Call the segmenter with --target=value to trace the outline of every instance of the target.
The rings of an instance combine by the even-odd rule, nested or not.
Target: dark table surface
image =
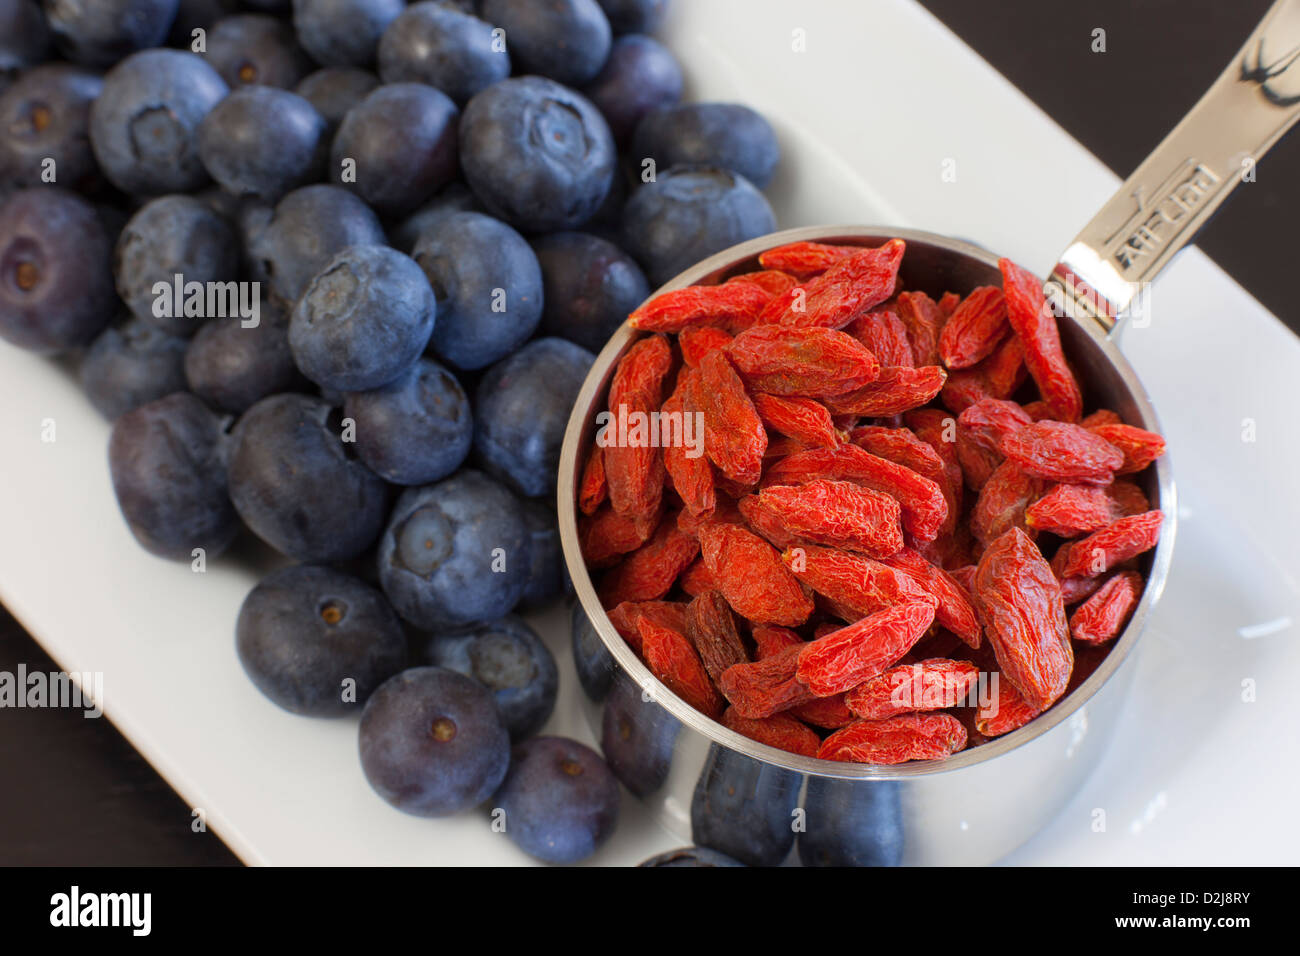
[[[1211,83],[1270,4],[1268,0],[1091,0],[1087,3],[1019,0],[923,0],[926,7],[1117,173],[1126,176]],[[192,832],[190,810],[106,719],[88,720],[72,709],[6,710],[0,723],[0,763],[6,778],[0,789],[0,864],[233,864],[238,862],[213,834]],[[1279,144],[1258,166],[1256,181],[1239,189],[1201,237],[1200,246],[1278,317],[1300,333],[1300,315],[1291,290],[1294,247],[1285,217],[1300,209],[1300,178],[1286,171],[1300,169],[1300,136]],[[0,607],[0,671],[55,669],[43,650]],[[1092,51],[1093,30],[1106,30],[1106,53]]]

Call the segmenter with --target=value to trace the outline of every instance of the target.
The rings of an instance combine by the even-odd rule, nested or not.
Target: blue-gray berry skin
[[[459,111],[450,98],[438,89],[419,83],[394,83],[376,88],[344,116],[331,147],[331,176],[384,215],[406,214],[430,198],[456,176]]]
[[[524,610],[539,608],[559,597],[572,592],[572,583],[567,572],[560,540],[557,518],[553,502],[539,499],[522,499],[521,504],[529,534],[531,560],[527,586],[518,606]]]
[[[167,45],[179,48],[188,49],[195,39],[193,31],[197,29],[208,30],[219,20],[236,12],[239,6],[239,0],[179,0],[178,9],[169,34]]]
[[[40,63],[48,58],[52,43],[48,23],[38,3],[33,0],[0,0],[0,89],[3,89],[10,77],[22,70]]]
[[[487,470],[527,497],[554,495],[561,447],[573,404],[595,357],[582,347],[560,338],[539,338],[490,368],[480,381],[475,396],[475,449]]]
[[[483,212],[482,206],[472,192],[463,182],[453,181],[407,217],[393,225],[389,233],[391,245],[410,255],[422,235],[443,217],[458,212]]]
[[[898,781],[839,780],[810,776],[804,801],[806,829],[798,835],[798,854],[803,865],[830,867],[898,866],[902,864],[905,841],[903,818]]]
[[[495,33],[492,25],[442,2],[425,1],[410,6],[390,24],[380,40],[378,50],[378,69],[385,83],[420,82],[439,88],[461,106],[477,93],[510,76],[511,64],[505,37]]]
[[[581,743],[566,737],[537,737],[514,746],[509,770],[492,803],[504,813],[505,833],[522,851],[545,862],[563,864],[578,862],[593,855],[612,834],[617,823],[621,794],[615,777],[597,753]]]
[[[760,189],[768,185],[780,160],[780,148],[771,125],[757,112],[742,104],[710,102],[684,104],[656,109],[646,114],[637,127],[630,152],[639,166],[646,158],[653,158],[659,169],[691,165],[722,167],[740,175]]]
[[[184,360],[188,342],[133,318],[117,326],[110,326],[100,333],[83,356],[79,372],[83,390],[93,406],[110,421],[139,406],[187,388],[184,371]]]
[[[326,401],[298,394],[277,394],[261,400],[244,413],[233,431],[229,461],[230,498],[244,523],[268,544],[290,557],[306,562],[340,562],[363,552],[373,543],[383,526],[388,504],[387,485],[354,456],[342,436],[342,425]]]
[[[71,188],[90,192],[99,182],[99,173],[89,139],[90,108],[104,87],[102,77],[92,70],[61,63],[49,63],[34,67],[20,75],[12,85],[0,92],[0,128],[5,134],[0,140],[0,187],[18,188],[47,185],[41,177],[48,172],[47,163],[52,163],[57,182]]]
[[[253,84],[261,84],[292,90],[313,68],[312,61],[298,44],[296,35],[288,22],[273,16],[257,13],[242,13],[220,19],[208,30],[205,57],[231,87]]]
[[[615,34],[645,34],[655,32],[660,26],[667,11],[669,0],[597,0],[605,13]]]
[[[526,241],[509,225],[477,212],[459,212],[438,218],[424,229],[411,254],[423,270],[437,298],[438,318],[429,344],[434,354],[459,370],[481,369],[511,354],[530,337],[540,321],[543,307],[542,275],[536,256]]]
[[[491,796],[504,778],[510,761],[510,739],[489,691],[472,678],[439,667],[414,667],[395,675],[374,691],[366,705],[359,727],[359,749],[363,771],[372,788],[391,805],[404,812],[423,817],[442,817],[478,806]]]
[[[613,683],[605,699],[601,727],[601,750],[611,770],[622,784],[637,797],[645,797],[659,790],[665,783],[671,766],[674,745],[682,725],[659,705],[645,698],[641,687],[622,671],[613,675]]]
[[[656,181],[639,186],[623,209],[622,244],[640,262],[653,286],[660,286],[692,265],[731,246],[772,232],[775,228],[774,213],[762,193],[740,175],[721,168],[687,166],[658,171]]]
[[[184,374],[187,387],[214,409],[239,414],[245,411],[262,398],[281,392],[304,391],[310,386],[294,364],[288,338],[288,318],[281,309],[267,299],[260,304],[259,323],[247,326],[238,318],[219,319],[205,323],[189,342],[184,358]]]
[[[186,195],[176,194],[156,198],[143,206],[128,221],[118,239],[115,257],[115,272],[118,294],[136,317],[167,332],[187,338],[210,318],[205,307],[201,315],[185,315],[184,295],[179,310],[174,298],[175,276],[180,275],[184,284],[232,283],[239,278],[239,239],[233,225],[200,199]],[[158,282],[164,284],[167,308],[159,308]]]
[[[684,81],[680,65],[672,52],[653,38],[641,35],[620,36],[614,43],[604,69],[581,90],[601,112],[607,121],[616,142],[621,146],[627,145],[642,118],[655,109],[675,105],[681,98]],[[634,157],[639,161],[642,155],[634,153]]]
[[[385,246],[369,245],[342,249],[309,284],[293,309],[288,338],[297,366],[309,379],[325,388],[340,391],[360,391],[382,387],[395,380],[414,364],[424,350],[435,324],[436,305],[433,292],[419,266],[404,254]]]
[[[794,843],[793,812],[797,806],[802,779],[800,774],[767,764],[717,745],[712,745],[696,787],[691,804],[692,837],[695,843],[722,852],[749,866],[777,866],[785,859]]]
[[[580,686],[593,702],[602,702],[609,693],[617,667],[616,662],[592,624],[580,602],[575,602],[571,611],[571,649]]]
[[[327,67],[309,74],[297,86],[294,91],[309,102],[324,119],[331,138],[348,111],[381,84],[379,78],[369,71],[353,67]]]
[[[544,307],[540,330],[545,335],[564,338],[593,353],[598,353],[631,312],[649,297],[650,289],[645,275],[634,259],[613,243],[601,237],[581,232],[559,232],[536,238],[532,244],[542,272]]]
[[[398,614],[421,630],[437,631],[500,618],[515,608],[527,585],[530,562],[528,533],[518,501],[507,488],[481,472],[466,469],[439,483],[406,490],[396,503],[379,545],[378,559],[381,584]]]
[[[55,187],[45,186],[18,191],[0,201],[0,339],[33,352],[52,354],[87,345],[113,317],[118,307],[112,288],[112,245],[97,209],[77,195]]]
[[[63,0],[46,0],[44,5],[46,18],[58,49],[68,60],[95,67],[106,67],[137,51],[162,45],[177,14],[179,0],[82,0],[78,2]]]
[[[615,144],[606,121],[594,105],[579,93],[543,77],[527,76],[503,80],[477,94],[468,102],[460,123],[460,153],[463,176],[489,211],[525,232],[546,232],[577,228],[596,214],[609,191],[618,165]]]
[[[379,41],[384,31],[405,9],[405,0],[293,0],[293,23],[299,43],[314,60],[323,66],[367,66],[374,62]]]
[[[324,184],[316,184],[293,190],[276,205],[270,218],[260,222],[250,221],[248,237],[250,255],[265,277],[272,294],[282,302],[292,305],[311,281],[339,251],[348,247],[371,244],[385,245],[386,239],[377,216],[362,200],[340,187]]]
[[[430,634],[420,641],[415,652],[416,662],[448,668],[476,679],[491,692],[512,740],[519,741],[540,730],[553,711],[558,689],[558,671],[553,656],[534,630],[518,617],[508,616],[458,634]]]
[[[198,147],[200,158],[212,178],[227,191],[239,197],[275,202],[290,190],[322,177],[327,150],[325,120],[305,98],[285,90],[259,84],[236,88],[205,117],[198,129]]]
[[[154,49],[136,53],[115,65],[105,76],[103,90],[91,109],[90,132],[93,151],[103,173],[119,190],[140,195],[154,195],[198,189],[209,180],[197,153],[197,130],[203,118],[228,92],[227,84],[209,64],[195,54],[176,50]]]
[[[178,560],[192,561],[194,549],[202,548],[208,560],[222,553],[238,532],[239,522],[227,494],[227,475],[223,463],[224,423],[192,395],[178,391],[121,415],[113,426],[109,444],[110,475],[120,509],[132,533],[144,548],[157,556]]]
[[[348,393],[344,402],[344,416],[356,422],[356,453],[370,468],[386,480],[399,485],[421,485],[440,480],[456,472],[469,453],[473,436],[473,418],[469,400],[457,378],[448,369],[429,359],[420,359],[393,382],[374,390]]]
[[[642,868],[703,868],[726,867],[742,867],[746,865],[720,852],[704,847],[691,846],[669,851],[649,858],[637,865]]]
[[[516,73],[540,75],[570,86],[578,86],[588,81],[600,71],[609,54],[612,34],[608,20],[595,0],[483,0],[479,8],[483,19],[504,30]]]
[[[308,716],[329,717],[359,713],[373,690],[406,666],[407,650],[405,635],[399,620],[381,593],[361,580],[339,570],[315,565],[298,565],[278,570],[266,577],[245,597],[236,622],[236,651],[246,674],[266,697],[287,711]]]

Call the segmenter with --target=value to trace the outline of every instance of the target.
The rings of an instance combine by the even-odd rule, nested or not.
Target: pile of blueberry
[[[361,711],[360,761],[374,790],[402,811],[434,817],[488,803],[524,851],[563,863],[590,855],[614,828],[620,791],[602,758],[578,742],[533,735],[549,717],[558,692],[555,659],[516,611],[563,598],[566,588],[552,499],[563,428],[595,353],[652,288],[703,257],[776,227],[763,193],[780,155],[770,125],[740,104],[680,104],[684,78],[672,54],[652,37],[668,0],[95,0],[0,0],[0,339],[42,355],[72,359],[90,402],[113,423],[108,464],[122,514],[139,543],[155,555],[204,566],[248,533],[296,563],[270,574],[247,596],[236,626],[238,656],[255,686],[290,712],[327,718]]]

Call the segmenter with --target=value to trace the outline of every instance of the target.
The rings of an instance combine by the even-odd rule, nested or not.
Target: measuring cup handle
[[[1239,53],[1184,119],[1173,129],[1084,228],[1065,251],[1046,284],[1048,297],[1060,314],[1093,318],[1108,332],[1160,270],[1187,243],[1238,183],[1253,181],[1255,163],[1300,117],[1300,0],[1277,0],[1244,44]]]

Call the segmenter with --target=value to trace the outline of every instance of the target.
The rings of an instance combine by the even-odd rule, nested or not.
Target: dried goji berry
[[[756,391],[779,395],[823,397],[856,389],[876,379],[880,372],[879,364],[873,354],[857,340],[843,332],[824,328],[789,328],[764,324],[739,334],[725,350],[748,386]]]
[[[953,512],[959,515],[962,495],[963,477],[962,469],[957,456],[957,426],[956,417],[942,410],[922,408],[907,412],[903,416],[905,425],[922,441],[929,445],[943,462],[946,475],[957,506]]]
[[[976,492],[980,491],[1004,459],[1000,452],[989,448],[977,440],[969,431],[959,429],[955,445],[957,458],[962,472],[964,484]]]
[[[694,597],[706,592],[716,589],[716,584],[704,563],[702,559],[697,559],[679,578],[679,585],[684,592]]]
[[[1040,421],[1053,418],[1051,410],[1043,400],[1034,400],[1021,406],[1024,412],[1029,416],[1032,421]]]
[[[1165,440],[1160,435],[1132,426],[1120,423],[1095,425],[1088,429],[1119,450],[1123,456],[1123,464],[1114,472],[1118,474],[1128,474],[1141,471],[1162,455],[1165,449]]]
[[[977,540],[986,546],[1012,528],[1022,529],[1032,538],[1037,533],[1026,524],[1027,507],[1043,493],[1044,481],[1023,471],[1016,462],[1008,460],[1003,462],[997,467],[981,489],[970,519],[970,527]]]
[[[609,507],[601,507],[592,517],[579,520],[579,541],[586,563],[593,568],[606,567],[617,562],[620,556],[636,550],[648,540],[658,524],[658,512],[645,516],[626,516],[618,514]]]
[[[904,548],[892,556],[882,559],[883,564],[910,578],[925,593],[938,602],[935,617],[937,621],[971,647],[980,646],[981,630],[977,613],[967,590],[949,573],[929,561],[912,549]]]
[[[756,647],[756,659],[761,660],[775,655],[792,647],[799,646],[804,643],[798,633],[788,628],[772,625],[757,625],[752,628],[751,634]]]
[[[1114,504],[1116,516],[1129,516],[1139,514],[1150,509],[1149,501],[1140,486],[1130,479],[1117,480],[1103,490]]]
[[[812,242],[797,242],[784,245],[759,254],[759,262],[765,269],[778,271],[803,279],[811,278],[824,272],[838,261],[863,251],[863,247]]]
[[[739,510],[733,500],[725,496],[720,496],[712,513],[702,513],[695,515],[685,509],[679,512],[676,519],[678,529],[691,536],[698,538],[700,528],[708,524],[719,523],[740,523],[743,519]]]
[[[1002,291],[994,286],[983,286],[975,289],[962,300],[943,326],[938,345],[940,359],[950,369],[961,369],[974,365],[992,352],[1008,330],[1006,303]]]
[[[770,505],[763,502],[756,495],[747,495],[738,502],[739,510],[746,524],[757,534],[781,550],[791,547],[807,544],[807,541],[787,527],[782,518]]]
[[[926,404],[943,390],[947,375],[943,367],[926,365],[917,367],[895,366],[882,368],[874,381],[851,391],[827,396],[826,402],[832,413],[865,417],[887,417],[903,413]]]
[[[960,705],[978,679],[979,669],[971,662],[936,658],[893,667],[859,685],[846,693],[845,704],[850,711],[862,718],[878,720],[909,712],[939,710]]]
[[[1058,421],[1045,420],[1027,425],[1003,437],[1000,446],[1002,453],[1028,474],[1058,482],[1108,484],[1112,481],[1116,470],[1124,464],[1124,453],[1093,432],[1076,425]]]
[[[844,331],[859,341],[873,353],[882,367],[897,366],[915,366],[915,362],[906,328],[895,312],[887,310],[866,313],[845,327]]]
[[[640,306],[629,315],[628,321],[633,328],[646,331],[675,333],[698,326],[716,326],[733,329],[743,329],[753,324],[772,297],[767,291],[752,283],[727,283],[713,286],[692,286],[661,293]]]
[[[1099,576],[1084,576],[1067,578],[1060,580],[1063,603],[1067,607],[1080,603],[1095,593],[1100,587],[1104,579]]]
[[[637,622],[643,617],[648,617],[653,623],[685,634],[687,605],[678,602],[660,601],[656,600],[643,602],[624,602],[607,611],[607,616],[622,638],[640,655],[642,648],[641,635]]]
[[[711,718],[717,718],[723,710],[724,702],[708,675],[695,650],[685,636],[676,630],[657,623],[643,615],[636,621],[642,640],[642,657],[650,671],[676,695]]]
[[[627,601],[646,601],[660,598],[670,590],[678,577],[694,560],[700,549],[699,543],[692,537],[679,531],[670,515],[651,539],[606,573],[599,590],[603,606],[608,608]]]
[[[715,590],[697,596],[688,606],[686,632],[711,678],[716,682],[727,668],[735,664],[747,662],[748,658],[733,618],[731,610],[722,594]]]
[[[941,331],[947,317],[935,302],[925,293],[917,291],[910,291],[899,294],[894,309],[906,329],[915,363],[919,366],[934,366],[940,363],[938,345]]]
[[[1065,578],[1103,574],[1118,564],[1153,548],[1158,542],[1164,514],[1157,509],[1137,515],[1120,518],[1106,527],[1072,543],[1060,575]]]
[[[1079,423],[1082,427],[1091,428],[1101,425],[1118,424],[1122,424],[1122,418],[1114,411],[1107,409],[1099,409],[1081,419]]]
[[[845,702],[845,693],[819,698],[793,707],[786,713],[805,723],[820,728],[832,730],[846,726],[856,720],[857,716],[849,710]]]
[[[1005,337],[990,355],[975,365],[950,374],[941,394],[942,403],[956,415],[983,398],[1007,399],[1020,387],[1027,375],[1022,344],[1016,335]]]
[[[664,472],[660,450],[648,441],[649,436],[643,436],[648,440],[640,442],[613,440],[604,441],[603,457],[610,502],[617,513],[632,516],[647,516],[657,511],[662,497]],[[638,340],[621,359],[612,379],[609,392],[609,410],[615,420],[632,413],[648,414],[658,411],[662,403],[662,384],[672,365],[672,351],[663,335],[653,335]]]
[[[892,296],[905,249],[904,240],[892,239],[879,248],[859,250],[834,262],[824,272],[769,303],[762,313],[761,320],[792,327],[842,328],[854,319]]]
[[[706,437],[696,426],[698,408],[688,407],[685,397],[695,371],[687,369],[680,375],[675,393],[663,404],[660,423],[676,421],[677,440],[670,440],[663,446],[663,461],[676,493],[682,500],[686,510],[693,514],[706,514],[714,511],[716,500],[713,472],[703,448]]]
[[[578,493],[578,505],[583,514],[590,516],[594,514],[607,497],[607,489],[602,448],[594,443],[580,478]]]
[[[809,757],[815,757],[821,742],[817,734],[794,717],[783,714],[776,714],[769,717],[756,719],[741,716],[734,707],[728,707],[721,717],[723,725],[746,737],[775,748]]]
[[[814,699],[815,695],[797,677],[799,656],[803,649],[803,645],[783,650],[754,662],[735,665],[723,673],[718,687],[740,717],[764,718]]]
[[[888,608],[806,644],[799,651],[797,677],[817,696],[826,696],[846,691],[875,676],[899,660],[929,628],[934,619],[935,603],[930,600],[902,603]]]
[[[794,576],[781,561],[779,553],[766,541],[739,525],[714,523],[701,527],[699,533],[701,551],[706,565],[732,609],[751,622],[798,626],[807,620],[813,609],[813,603]]]
[[[740,379],[723,350],[707,353],[701,362],[698,389],[687,393],[687,407],[695,408],[697,398],[705,420],[705,444],[707,455],[724,475],[745,485],[755,484],[761,475],[763,455],[767,445],[767,436],[759,416]]]
[[[939,529],[940,534],[950,532],[955,525],[960,512],[960,494],[951,487],[947,467],[937,451],[906,428],[889,428],[881,426],[861,426],[850,432],[850,441],[871,454],[898,464],[932,481],[939,487],[947,506],[947,514]]]
[[[962,299],[957,293],[951,292],[945,292],[938,302],[938,306],[945,317],[949,319]]]
[[[841,550],[810,545],[804,545],[785,550],[781,558],[800,581],[816,592],[843,608],[851,615],[848,620],[855,621],[900,603],[926,601],[930,592],[912,577],[878,561]]]
[[[1142,577],[1135,572],[1121,572],[1112,576],[1090,597],[1075,610],[1069,619],[1071,635],[1074,639],[1088,643],[1099,644],[1112,640],[1119,635],[1140,598],[1142,590]]]
[[[977,712],[975,721],[978,731],[986,737],[994,737],[1004,735],[1025,725],[1042,712],[1025,701],[1009,680],[997,680],[998,692],[996,697],[980,706]]]
[[[796,277],[783,271],[769,269],[752,272],[734,276],[726,281],[730,283],[743,283],[752,284],[768,292],[770,296],[774,298],[785,294],[798,284]]]
[[[684,364],[690,368],[697,368],[705,355],[712,351],[723,348],[732,341],[732,335],[723,329],[715,327],[701,327],[683,331],[678,338]]]
[[[995,653],[1002,674],[1032,706],[1044,710],[1064,692],[1074,663],[1062,598],[1056,576],[1033,542],[1020,530],[1014,527],[987,547],[976,568],[973,594],[990,644]]]
[[[759,504],[777,516],[789,533],[807,541],[837,547],[846,547],[877,557],[893,554],[903,546],[899,503],[889,496],[853,482],[816,479],[797,485],[775,485],[764,488],[758,495]]]
[[[963,590],[969,597],[973,592],[974,574],[976,569],[974,564],[970,564],[955,568],[948,572],[953,579],[961,586]]]
[[[1066,538],[1071,538],[1094,531],[1107,525],[1118,516],[1116,505],[1105,488],[1092,485],[1074,484],[1057,484],[1024,511],[1024,522],[1030,527]]]
[[[942,759],[964,748],[967,741],[967,729],[954,717],[945,713],[932,714],[905,714],[882,720],[860,720],[830,735],[822,744],[817,755],[822,759],[884,765],[901,763],[910,760]]]
[[[1082,399],[1080,389],[1062,351],[1057,323],[1045,299],[1042,281],[1010,260],[1005,258],[999,260],[1009,322],[1023,346],[1026,367],[1038,386],[1041,397],[1052,410],[1056,419],[1062,422],[1077,422],[1082,414]]]
[[[758,393],[753,399],[756,410],[767,428],[795,439],[807,447],[834,447],[839,441],[830,413],[823,404],[811,398],[787,397]]]
[[[1001,441],[1028,425],[1033,424],[1033,420],[1018,403],[1005,400],[985,398],[967,407],[958,417],[959,428],[971,436],[979,445],[1000,452]]]

